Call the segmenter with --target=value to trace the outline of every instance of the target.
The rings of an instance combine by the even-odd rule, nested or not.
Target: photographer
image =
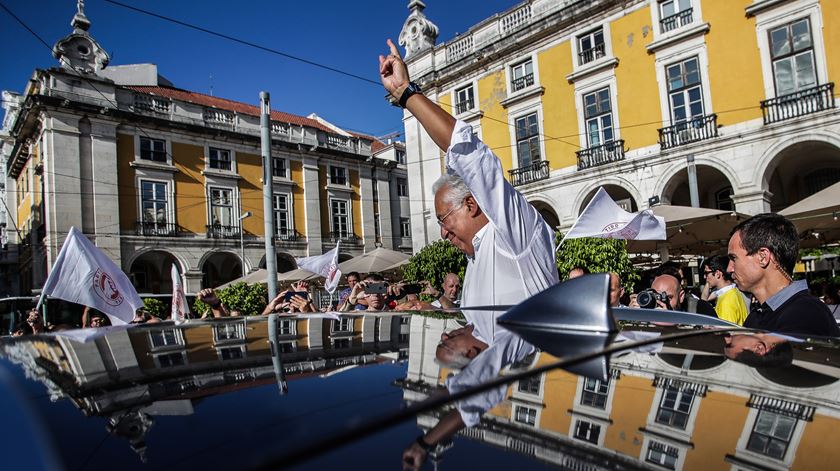
[[[360,310],[381,311],[390,310],[388,305],[389,297],[389,293],[393,297],[401,297],[401,284],[393,285],[389,285],[380,274],[372,273],[366,276],[362,282],[356,284],[353,288],[349,296],[346,304],[342,307],[342,311]],[[364,301],[364,304],[359,301]]]
[[[717,317],[715,310],[708,302],[697,298],[686,292],[681,286],[680,280],[674,276],[669,274],[662,274],[653,279],[650,291],[649,289],[642,292],[636,297],[640,308],[653,308],[696,313],[707,315],[713,317]],[[648,297],[655,299],[655,306],[651,303],[645,303]]]
[[[317,312],[311,300],[311,297],[308,292],[309,285],[305,281],[301,281],[291,285],[290,289],[284,290],[268,303],[261,314],[265,315],[275,312],[288,312],[292,313],[299,312]]]

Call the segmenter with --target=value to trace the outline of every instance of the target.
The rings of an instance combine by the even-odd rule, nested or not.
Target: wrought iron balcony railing
[[[605,144],[588,148],[576,152],[578,160],[578,170],[582,170],[615,162],[620,161],[624,159],[624,140],[616,140]]]
[[[136,222],[135,231],[136,235],[154,237],[173,237],[178,235],[178,226],[174,223],[150,221],[145,221],[141,220]]]
[[[661,19],[660,22],[661,32],[665,33],[689,24],[693,21],[693,8],[689,8],[667,17]]]
[[[361,244],[362,242],[361,238],[354,234],[347,232],[328,232],[326,239],[332,243],[336,243],[340,241],[347,244]]]
[[[660,146],[663,150],[679,146],[685,144],[709,139],[718,136],[717,119],[716,113],[693,118],[687,121],[681,122],[665,128],[658,129]]]
[[[513,92],[515,92],[523,89],[534,84],[534,74],[533,73],[522,76],[516,79],[512,80],[511,84],[511,88]]]
[[[472,109],[473,109],[474,103],[472,98],[456,103],[456,113],[458,114],[463,113]]]
[[[525,166],[514,169],[508,171],[511,183],[514,186],[530,183],[548,178],[550,170],[548,161],[544,160],[531,163]]]
[[[835,107],[834,82],[820,85],[793,93],[761,101],[761,107],[765,125],[833,108]]]
[[[239,238],[240,234],[240,227],[235,225],[219,225],[206,225],[207,235],[208,238],[219,239],[226,239]]]
[[[605,56],[605,44],[601,43],[596,45],[593,47],[580,52],[579,53],[579,65],[583,65]]]
[[[275,235],[275,240],[279,243],[291,243],[301,241],[303,238],[302,234],[295,230],[289,230],[285,231],[278,231]]]

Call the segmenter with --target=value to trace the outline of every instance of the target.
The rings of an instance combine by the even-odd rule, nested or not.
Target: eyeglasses
[[[448,211],[443,217],[439,217],[438,216],[437,221],[440,227],[443,227],[445,223],[445,220],[456,210],[463,206],[463,202],[462,202]]]
[[[710,275],[714,273],[714,271],[704,271],[704,277],[708,277]]]

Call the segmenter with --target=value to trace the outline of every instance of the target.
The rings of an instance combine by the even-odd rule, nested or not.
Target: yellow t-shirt
[[[743,325],[749,312],[743,296],[738,289],[733,287],[718,297],[715,307],[718,317],[727,321]]]

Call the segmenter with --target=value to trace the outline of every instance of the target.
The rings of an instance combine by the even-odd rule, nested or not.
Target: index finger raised
[[[397,57],[401,57],[400,53],[398,49],[391,39],[390,38],[386,40],[389,47],[391,54]]]

